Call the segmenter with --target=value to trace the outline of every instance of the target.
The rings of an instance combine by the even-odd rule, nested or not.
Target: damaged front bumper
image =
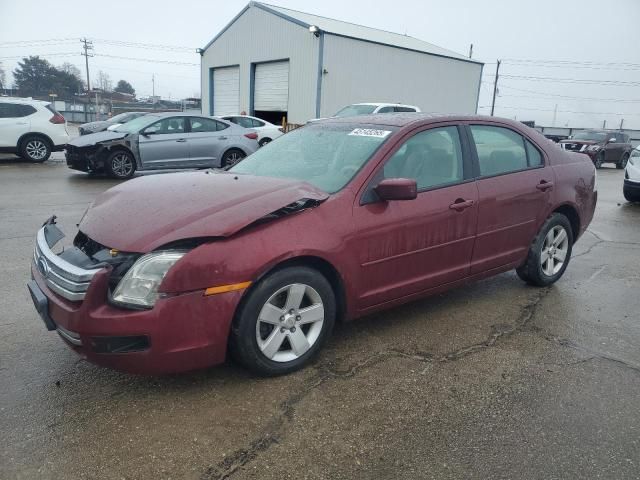
[[[231,320],[242,295],[241,291],[205,296],[203,291],[171,295],[159,299],[151,310],[131,310],[120,308],[109,303],[110,281],[115,268],[111,265],[98,263],[92,268],[77,264],[82,262],[65,260],[65,253],[55,254],[52,249],[63,236],[52,217],[39,231],[36,240],[36,249],[31,267],[31,280],[27,285],[35,307],[48,330],[57,332],[69,347],[92,363],[130,373],[159,374],[187,371],[211,366],[224,361]],[[79,257],[78,252],[71,252],[70,259]]]
[[[104,167],[104,161],[99,153],[99,148],[95,146],[85,147],[81,148],[70,145],[65,146],[65,155],[67,166],[72,169],[85,172],[101,171]]]

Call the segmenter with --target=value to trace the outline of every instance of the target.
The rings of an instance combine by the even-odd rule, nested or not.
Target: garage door
[[[213,115],[221,116],[222,115],[235,115],[239,114],[239,67],[225,67],[223,68],[217,68],[213,70]]]
[[[286,112],[288,109],[288,94],[289,62],[287,61],[257,64],[255,68],[254,97],[254,110],[259,111],[278,111]]]

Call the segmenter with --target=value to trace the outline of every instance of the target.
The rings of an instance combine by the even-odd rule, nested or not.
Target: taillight
[[[49,121],[54,124],[64,124],[65,122],[65,118],[59,113],[55,113],[51,119]]]
[[[258,138],[258,134],[254,132],[252,132],[244,134],[245,137],[253,140],[257,140]]]

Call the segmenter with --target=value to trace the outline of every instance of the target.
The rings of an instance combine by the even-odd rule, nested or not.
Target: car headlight
[[[583,152],[587,149],[588,145],[587,146],[586,144],[582,146],[579,151],[582,152]]]
[[[640,156],[633,156],[629,158],[628,163],[635,167],[636,166],[640,166]]]
[[[112,301],[118,305],[127,306],[135,308],[152,308],[155,304],[158,297],[158,290],[162,281],[171,267],[185,255],[186,251],[161,251],[147,254],[139,258],[127,272],[118,284],[112,296]]]
[[[588,147],[587,146],[587,150],[592,152],[600,150],[602,148],[598,145],[592,145]]]

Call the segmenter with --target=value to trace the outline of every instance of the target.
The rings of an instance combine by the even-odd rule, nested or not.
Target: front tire
[[[625,153],[620,160],[616,165],[617,170],[618,169],[622,169],[626,168],[627,162],[628,164],[629,154]]]
[[[628,202],[640,202],[640,194],[633,192],[629,189],[625,187],[623,187],[623,194],[625,198]]]
[[[527,258],[524,264],[516,269],[518,276],[528,284],[541,287],[549,286],[557,281],[564,273],[568,265],[571,256],[573,243],[573,233],[571,225],[567,217],[559,213],[553,213],[545,222],[536,236],[530,247]]]
[[[270,274],[253,287],[237,313],[231,330],[230,341],[230,351],[234,359],[249,369],[263,376],[272,376],[286,374],[299,369],[309,363],[327,341],[334,326],[336,314],[336,303],[334,293],[327,279],[317,271],[306,267],[289,267]]]
[[[123,180],[131,178],[134,175],[136,167],[135,160],[131,152],[124,150],[115,150],[109,154],[105,162],[105,167],[108,174],[114,178]]]
[[[604,163],[605,158],[604,156],[604,152],[602,152],[598,154],[594,163],[596,169],[600,169],[601,168],[603,163]]]
[[[34,163],[41,163],[49,159],[52,151],[51,145],[49,141],[43,137],[34,135],[27,137],[21,142],[20,151],[20,156]]]

